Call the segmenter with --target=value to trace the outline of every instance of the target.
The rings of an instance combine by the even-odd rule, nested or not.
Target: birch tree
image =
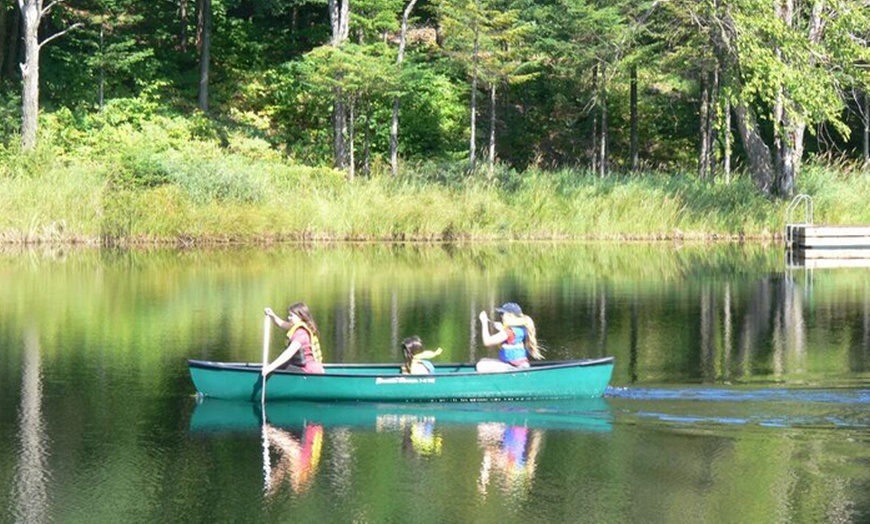
[[[23,24],[23,37],[25,49],[25,62],[21,64],[23,90],[22,95],[22,149],[26,151],[33,149],[37,143],[38,116],[39,108],[39,53],[44,46],[82,24],[75,23],[60,31],[46,38],[40,43],[38,32],[41,22],[61,0],[54,0],[47,5],[41,0],[19,0],[19,7],[22,14]]]
[[[347,134],[347,118],[341,88],[336,86],[334,95],[333,114],[333,135],[334,163],[337,168],[342,169],[348,167],[348,155],[346,138]],[[328,0],[328,8],[332,33],[330,45],[339,49],[347,40],[349,35],[350,7],[350,0]],[[341,79],[337,77],[337,83],[340,84]]]
[[[399,120],[400,97],[397,93],[393,99],[392,117],[390,135],[390,159],[392,176],[397,176],[398,172],[398,142]],[[398,51],[396,64],[400,74],[404,57],[407,35],[408,23],[410,15],[417,1],[418,0],[410,0],[403,11],[400,30]]]

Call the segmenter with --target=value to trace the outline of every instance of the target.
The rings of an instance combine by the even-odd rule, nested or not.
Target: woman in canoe
[[[287,331],[285,349],[280,356],[271,363],[264,366],[262,370],[262,375],[267,376],[275,370],[289,364],[300,368],[307,373],[324,373],[319,337],[319,332],[308,307],[305,303],[299,302],[289,306],[287,320],[281,318],[270,308],[265,308],[265,314],[272,319],[276,325]]]
[[[495,309],[501,316],[500,322],[492,322],[495,332],[490,332],[490,319],[485,311],[481,311],[479,317],[481,324],[482,341],[485,346],[499,346],[499,360],[485,358],[480,361],[477,367],[479,371],[501,371],[529,367],[529,357],[538,360],[544,358],[538,346],[534,321],[528,316],[523,314],[522,310],[518,304],[509,302]]]

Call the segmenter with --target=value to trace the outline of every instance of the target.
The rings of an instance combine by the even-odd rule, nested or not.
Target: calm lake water
[[[401,247],[380,245],[137,251],[78,249],[7,251],[0,255],[0,519],[5,522],[663,522],[870,522],[870,269],[786,270],[779,246],[541,243],[474,246]],[[400,339],[413,333],[445,351],[438,361],[472,361],[492,354],[479,343],[477,312],[514,300],[536,319],[540,338],[551,359],[615,356],[613,383],[604,400],[412,405],[269,403],[263,428],[259,405],[196,399],[185,360],[259,361],[265,305],[281,311],[296,300],[308,301],[321,328],[325,359],[334,362],[398,362]],[[272,329],[273,358],[281,348],[281,334]]]

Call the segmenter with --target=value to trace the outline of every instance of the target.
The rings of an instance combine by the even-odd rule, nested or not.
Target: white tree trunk
[[[863,143],[863,158],[866,167],[870,162],[870,98],[866,91],[863,95],[863,122],[864,126]]]
[[[397,176],[398,172],[398,139],[400,96],[395,96],[393,100],[393,105],[390,140],[391,168],[392,176]],[[401,66],[403,61],[406,43],[408,20],[411,12],[417,0],[410,0],[403,13],[401,25],[397,63],[398,69],[401,70]]]
[[[606,66],[602,64],[601,79],[601,116],[600,153],[599,173],[602,178],[607,175],[607,143],[609,130],[608,129],[607,91]]]
[[[709,121],[710,103],[710,87],[707,78],[706,72],[702,70],[700,81],[701,85],[700,96],[699,127],[700,135],[700,139],[698,163],[698,175],[701,180],[707,180],[710,152]]]
[[[731,180],[731,109],[730,101],[725,101],[724,115],[725,121],[724,126],[723,149],[723,170],[726,184],[730,184]]]
[[[348,105],[348,118],[349,122],[348,131],[349,153],[348,170],[347,181],[352,182],[355,177],[355,105],[354,100],[351,100]]]
[[[23,90],[22,97],[22,149],[26,151],[35,148],[37,141],[39,82],[39,57],[40,45],[38,41],[38,29],[41,19],[42,2],[38,0],[19,0],[19,5],[23,22],[23,39],[25,47],[25,61],[21,66]]]
[[[473,59],[472,82],[470,101],[470,130],[469,157],[470,169],[474,171],[476,160],[476,98],[478,82],[479,35],[479,30],[475,21],[473,29],[474,34],[473,53]]]
[[[489,165],[489,173],[491,178],[494,174],[494,165],[496,153],[496,120],[497,83],[493,80],[490,87],[490,104],[491,108],[490,119],[489,155],[488,161]]]
[[[348,163],[346,135],[347,129],[347,119],[346,110],[343,100],[343,90],[338,86],[334,91],[333,120],[333,142],[335,161],[335,166],[340,169],[346,168]],[[338,48],[347,40],[349,32],[349,19],[350,5],[349,0],[328,0],[328,4],[332,33],[331,45]]]

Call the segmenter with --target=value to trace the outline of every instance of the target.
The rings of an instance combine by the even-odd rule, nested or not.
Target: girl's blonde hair
[[[517,315],[507,312],[502,313],[502,322],[505,326],[512,327],[522,327],[526,329],[527,335],[524,341],[525,348],[530,356],[536,360],[540,360],[544,358],[541,350],[538,344],[536,333],[536,329],[533,319],[527,315]]]

